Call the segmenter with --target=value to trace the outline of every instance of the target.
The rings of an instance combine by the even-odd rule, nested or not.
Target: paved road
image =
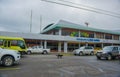
[[[97,60],[95,56],[65,56],[61,59],[56,59],[58,58],[54,55],[27,55],[23,58],[21,59],[20,64],[16,65],[13,66],[8,68],[0,66],[0,77],[120,77],[120,63],[119,65],[118,60],[109,61],[105,60]]]

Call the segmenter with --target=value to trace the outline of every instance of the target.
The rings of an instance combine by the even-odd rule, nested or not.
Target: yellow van
[[[25,54],[27,50],[27,49],[24,39],[19,37],[10,37],[4,36],[0,36],[0,47],[6,49],[10,49],[19,51],[21,54]]]

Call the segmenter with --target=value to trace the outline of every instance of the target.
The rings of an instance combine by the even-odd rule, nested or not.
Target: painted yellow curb
[[[19,70],[21,68],[0,68],[0,70]]]

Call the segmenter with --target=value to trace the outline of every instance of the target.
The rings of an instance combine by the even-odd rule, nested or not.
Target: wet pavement
[[[120,77],[120,65],[118,61],[119,60],[113,60],[109,61],[105,60],[97,60],[95,56],[63,56],[63,58],[61,59],[59,59],[55,56],[57,55],[26,55],[21,59],[20,64],[15,65],[11,67],[4,67],[0,66],[0,77]]]

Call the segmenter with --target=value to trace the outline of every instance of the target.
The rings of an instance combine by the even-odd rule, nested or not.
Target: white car
[[[50,49],[46,49],[42,47],[44,46],[34,46],[27,49],[27,54],[35,53],[48,54],[50,51]]]
[[[81,47],[79,49],[75,49],[73,52],[74,55],[81,55],[79,56],[87,54],[90,55],[94,55],[94,48],[91,46],[85,46]]]
[[[12,50],[4,49],[0,48],[0,64],[8,67],[8,66],[12,66],[14,63],[18,63],[20,59],[20,53],[14,50]]]

